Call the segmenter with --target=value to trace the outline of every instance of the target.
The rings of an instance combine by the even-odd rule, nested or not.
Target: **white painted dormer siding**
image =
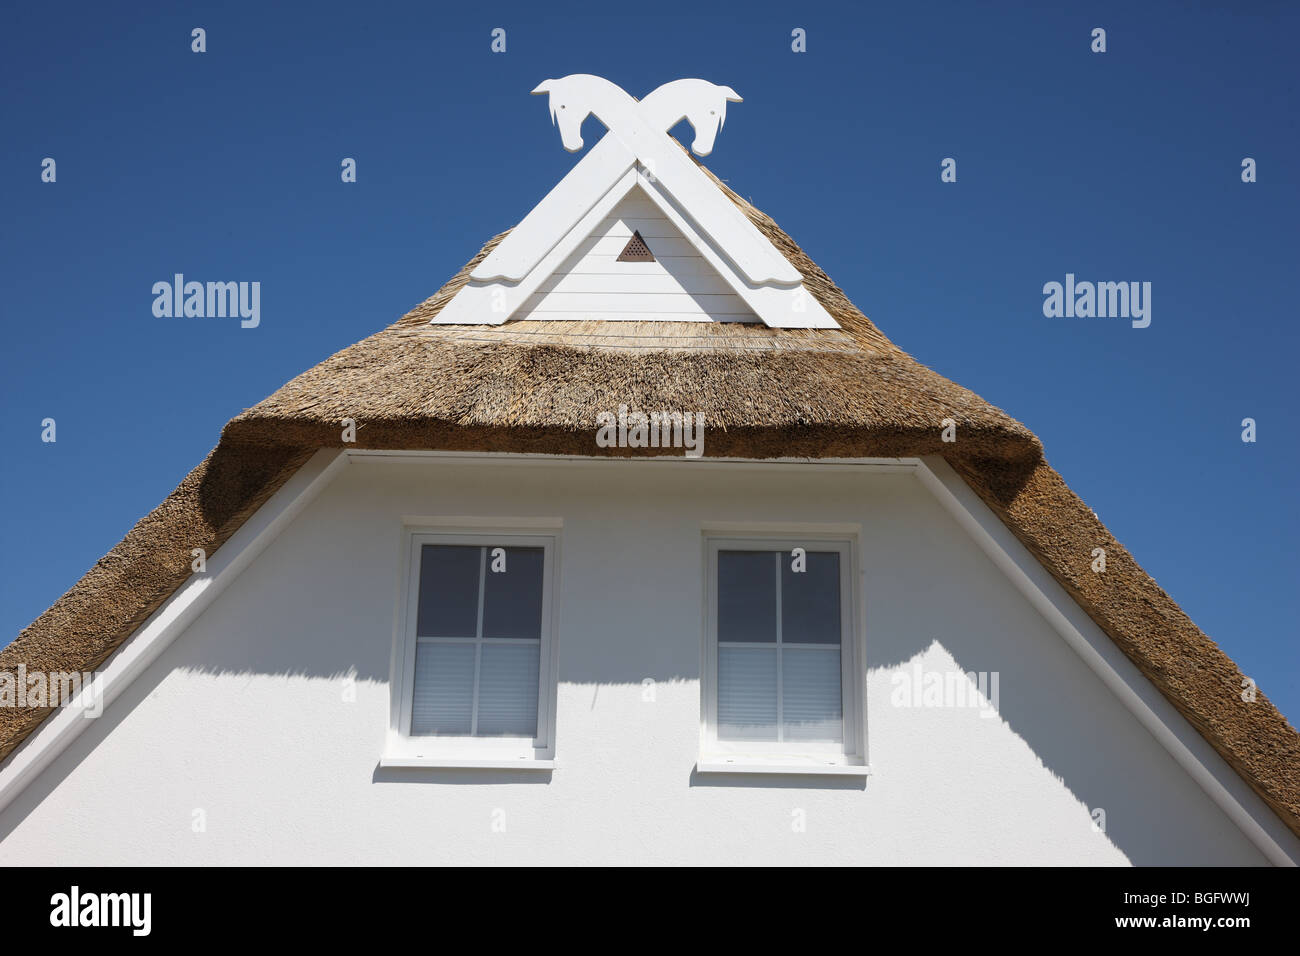
[[[634,188],[525,303],[515,318],[542,320],[596,320],[760,322],[759,318],[640,188]],[[620,262],[617,258],[637,231],[656,259],[652,262]]]

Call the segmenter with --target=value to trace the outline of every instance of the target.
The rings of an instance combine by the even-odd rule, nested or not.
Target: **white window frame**
[[[865,681],[865,649],[857,536],[793,531],[775,536],[769,533],[704,533],[704,622],[701,692],[701,751],[697,769],[701,772],[789,773],[868,775],[866,740]],[[789,555],[795,547],[840,553],[842,742],[780,742],[719,740],[717,730],[719,641],[717,635],[718,553],[729,550],[776,551]]]
[[[411,527],[403,528],[403,557],[395,640],[390,723],[381,767],[416,767],[547,769],[554,768],[556,703],[558,679],[555,645],[559,544],[559,529],[541,531],[524,527],[488,526],[462,529]],[[426,545],[444,545],[486,548],[501,547],[541,548],[543,552],[543,593],[540,647],[537,726],[535,736],[412,735],[410,731],[416,655],[421,549]]]

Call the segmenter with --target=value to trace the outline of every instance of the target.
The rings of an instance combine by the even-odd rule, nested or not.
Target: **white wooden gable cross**
[[[666,132],[685,118],[694,128],[693,152],[708,156],[730,103],[742,100],[732,89],[693,78],[666,83],[639,102],[600,76],[577,74],[541,83],[532,93],[549,95],[550,112],[567,151],[582,149],[581,125],[594,114],[609,131],[470,275],[469,281],[432,321],[436,324],[500,324],[510,319],[550,319],[761,322],[778,328],[838,328],[837,324],[802,284],[802,276],[714,183],[682,151]]]

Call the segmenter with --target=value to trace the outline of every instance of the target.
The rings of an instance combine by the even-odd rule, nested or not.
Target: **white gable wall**
[[[515,318],[554,320],[728,321],[758,322],[759,318],[639,187],[631,191],[527,301]],[[655,262],[618,262],[617,258],[637,230],[655,257]]]
[[[352,462],[295,520],[0,816],[0,864],[283,863],[903,863],[1260,864],[1264,857],[1106,687],[913,476],[840,468],[614,462],[530,464],[390,463]],[[699,743],[702,571],[701,527],[708,523],[776,521],[859,524],[867,617],[868,742],[873,775],[865,781],[804,777],[702,776],[694,772]],[[385,770],[378,767],[389,715],[389,678],[404,515],[560,518],[558,747],[554,774],[490,770]],[[999,672],[999,715],[984,719],[976,709],[897,707],[894,678],[919,664],[926,669]],[[1094,831],[1092,809],[1105,810],[1106,832]],[[646,678],[656,682],[653,703],[643,699]],[[355,701],[346,700],[347,678],[355,678]],[[791,827],[799,810],[807,831]]]

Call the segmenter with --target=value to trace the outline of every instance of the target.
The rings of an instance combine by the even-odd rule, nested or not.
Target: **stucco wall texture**
[[[851,468],[693,467],[693,463],[371,463],[351,463],[173,644],[0,815],[0,864],[907,864],[1262,865],[1265,858],[1004,576],[913,475]],[[379,768],[390,715],[389,682],[400,572],[403,515],[559,519],[557,768],[552,772]],[[698,774],[704,527],[724,522],[857,524],[866,613],[868,778]],[[897,677],[927,670],[998,673],[998,712],[990,718],[977,707],[898,707]],[[347,677],[355,678],[355,701],[344,693]]]

